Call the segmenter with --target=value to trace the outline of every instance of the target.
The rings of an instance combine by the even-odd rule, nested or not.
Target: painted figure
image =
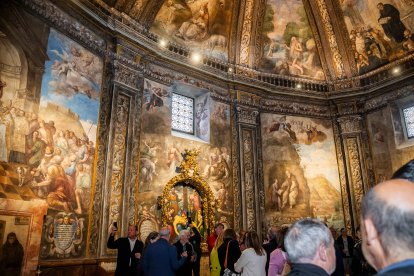
[[[404,39],[404,32],[406,29],[404,25],[400,19],[400,14],[397,8],[390,4],[378,3],[377,8],[379,9],[380,15],[378,22],[382,27],[387,37],[395,40],[396,42],[401,43]]]

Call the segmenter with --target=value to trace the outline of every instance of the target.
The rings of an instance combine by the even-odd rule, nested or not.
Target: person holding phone
[[[115,276],[130,276],[142,275],[142,271],[140,263],[141,256],[143,251],[143,242],[137,239],[137,230],[138,230],[136,225],[129,225],[127,237],[122,237],[115,240],[115,234],[117,231],[117,224],[115,221],[111,227],[111,232],[107,243],[107,247],[111,249],[118,249],[117,264],[115,272]]]

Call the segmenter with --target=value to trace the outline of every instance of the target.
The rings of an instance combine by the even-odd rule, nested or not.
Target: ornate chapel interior
[[[138,225],[138,237],[143,241],[150,232],[168,224],[174,239],[190,217],[205,241],[217,221],[236,230],[255,230],[263,237],[270,226],[288,225],[301,218],[310,217],[317,218],[336,228],[346,227],[351,234],[359,224],[359,207],[362,196],[372,186],[391,177],[392,173],[414,157],[414,2],[408,0],[31,0],[0,1],[0,244],[5,244],[8,233],[14,232],[24,250],[21,275],[108,275],[114,270],[117,252],[106,247],[111,225],[117,221],[120,235],[125,236],[129,224]]]

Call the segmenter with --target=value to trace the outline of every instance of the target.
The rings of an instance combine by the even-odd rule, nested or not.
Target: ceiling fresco
[[[325,79],[316,45],[302,1],[268,0],[263,25],[262,37],[264,46],[262,58],[260,64],[261,69],[267,72],[283,75],[292,75],[309,77],[317,79]]]
[[[205,56],[219,59],[223,61],[238,60],[237,56],[241,57],[240,50],[233,51],[228,49],[239,49],[243,40],[244,30],[249,30],[251,36],[261,32],[256,41],[250,41],[247,45],[252,53],[259,51],[260,54],[253,56],[261,58],[246,63],[258,65],[254,68],[262,72],[323,80],[330,78],[331,73],[325,71],[328,67],[322,65],[321,61],[332,60],[333,53],[321,47],[318,40],[324,45],[336,39],[332,35],[344,35],[343,49],[349,50],[349,58],[343,62],[348,68],[352,68],[353,74],[362,75],[391,62],[405,57],[414,51],[414,0],[317,0],[328,8],[326,14],[319,14],[319,9],[305,10],[316,5],[310,0],[164,0],[155,1],[141,0],[102,0],[109,6],[149,27],[151,31],[167,41],[172,41],[192,51],[196,51]],[[249,7],[253,7],[253,20],[245,21],[243,16]],[[311,27],[309,22],[315,23],[315,27]],[[266,4],[265,12],[260,12]],[[333,31],[326,34],[327,29]],[[248,59],[254,59],[252,54]]]
[[[385,1],[381,0],[340,0],[343,13],[345,24],[348,31],[356,62],[359,73],[365,73],[377,68],[389,62],[405,56],[408,52],[412,52],[414,48],[412,29],[414,25],[414,1],[410,0],[389,0]]]
[[[151,31],[168,40],[174,41],[191,49],[196,49],[205,55],[227,60],[227,49],[231,24],[233,5],[232,0],[166,0],[159,11],[151,28]]]

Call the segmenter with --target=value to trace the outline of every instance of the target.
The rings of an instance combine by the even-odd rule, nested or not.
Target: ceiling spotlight
[[[201,61],[202,57],[199,53],[193,53],[191,56],[191,60],[195,63],[197,63]]]
[[[392,72],[394,74],[399,74],[401,70],[400,67],[397,67],[393,69]]]
[[[297,84],[296,87],[297,89],[301,89],[302,87],[302,85],[301,84]]]
[[[233,72],[233,68],[231,67],[229,67],[228,70],[228,72],[231,72],[229,73]]]
[[[162,39],[159,41],[159,45],[162,47],[166,47],[167,45],[167,41],[164,39]]]

